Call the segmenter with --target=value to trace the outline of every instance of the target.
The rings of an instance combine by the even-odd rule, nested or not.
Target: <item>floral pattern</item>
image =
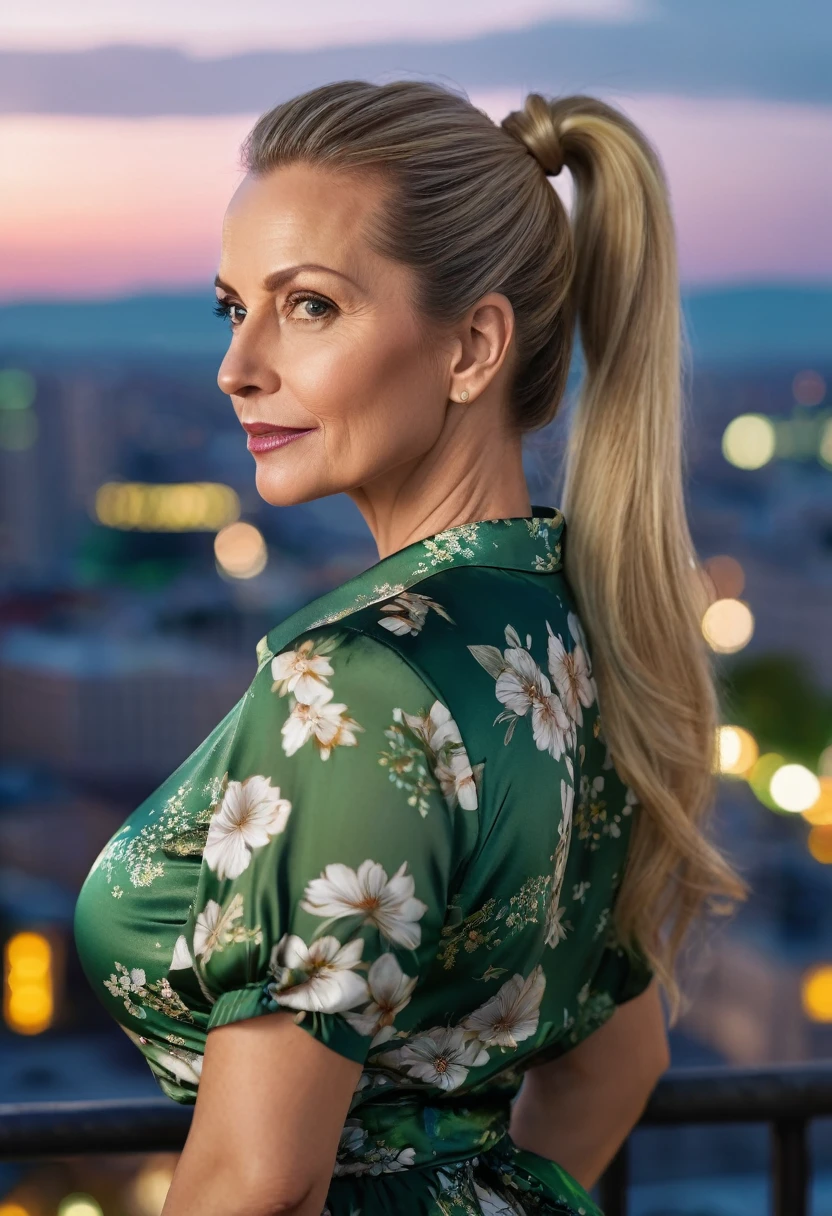
[[[390,746],[379,755],[379,763],[388,769],[391,782],[407,792],[407,803],[416,807],[423,817],[427,815],[431,794],[438,785],[450,808],[458,805],[467,810],[477,810],[478,794],[484,762],[472,767],[458,728],[446,706],[436,699],[429,711],[411,715],[399,707],[393,709],[393,724],[384,731]]]
[[[560,1166],[516,1149],[507,1138],[508,1105],[533,1054],[566,1051],[604,1023],[618,1004],[641,991],[652,975],[646,960],[616,940],[615,902],[639,802],[618,775],[602,730],[589,646],[562,570],[565,521],[555,508],[534,508],[532,516],[464,523],[409,546],[305,607],[259,640],[251,686],[206,740],[123,825],[94,861],[75,910],[79,956],[97,991],[146,1059],[162,1090],[177,1102],[195,1102],[208,1029],[284,1010],[300,1028],[363,1067],[339,1142],[327,1207],[330,1216],[377,1216],[369,1180],[407,1175],[423,1209],[469,1216],[601,1216],[587,1194]]]

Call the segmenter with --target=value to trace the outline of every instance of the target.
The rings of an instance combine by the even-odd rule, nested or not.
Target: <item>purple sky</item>
[[[756,60],[737,58],[737,79],[747,82],[726,94],[732,63],[714,51],[716,77],[710,82],[708,49],[677,61],[684,88],[657,87],[658,53],[646,54],[661,5],[685,17],[676,0],[521,0],[510,10],[502,0],[425,0],[401,13],[392,5],[357,0],[347,25],[341,0],[321,0],[312,10],[255,0],[234,7],[211,0],[117,6],[106,0],[29,0],[4,16],[0,45],[8,69],[0,77],[0,300],[119,294],[136,290],[205,287],[216,269],[222,213],[238,179],[237,148],[259,110],[236,100],[234,61],[213,69],[205,57],[271,47],[295,51],[298,64],[317,81],[349,76],[380,80],[413,75],[406,49],[416,46],[425,78],[445,79],[498,121],[532,88],[548,93],[591,92],[623,108],[656,144],[670,179],[684,281],[689,284],[765,281],[832,282],[832,96],[810,62],[793,87],[774,70],[755,85]],[[115,42],[137,46],[133,85],[90,74],[83,49]],[[588,60],[573,59],[572,76],[556,71],[547,86],[535,57],[535,31],[521,28],[543,19],[553,46],[588,47]],[[186,50],[209,69],[212,103],[191,105],[186,90],[196,88],[185,60],[160,61],[148,45]],[[776,57],[778,5],[758,0],[755,48],[769,23]],[[468,39],[499,33],[495,60],[465,53]],[[518,83],[491,86],[476,79],[487,62]],[[618,72],[592,64],[617,46],[627,47]],[[716,0],[701,0],[691,42]],[[375,54],[376,73],[353,70],[363,54]],[[832,17],[813,38],[832,36]],[[149,68],[167,63],[168,82]],[[568,173],[557,187],[570,200]],[[153,97],[171,98],[154,114]],[[802,33],[811,60],[811,30]],[[766,96],[769,78],[781,95]],[[793,67],[794,50],[780,57]]]

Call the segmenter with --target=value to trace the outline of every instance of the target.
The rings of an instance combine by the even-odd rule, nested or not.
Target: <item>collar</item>
[[[336,621],[369,605],[389,599],[437,571],[458,566],[485,566],[547,575],[561,568],[565,521],[560,509],[532,504],[532,516],[474,521],[458,525],[414,542],[393,553],[297,610],[263,637],[256,647],[259,666],[273,657],[298,635],[318,626]]]

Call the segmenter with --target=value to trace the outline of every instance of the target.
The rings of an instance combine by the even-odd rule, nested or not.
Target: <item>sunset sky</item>
[[[216,269],[222,213],[238,179],[237,146],[262,108],[331,78],[434,78],[458,88],[498,121],[532,89],[551,94],[590,92],[623,108],[656,144],[669,175],[685,283],[832,282],[832,84],[827,66],[832,52],[832,10],[801,0],[788,7],[769,0],[735,0],[726,6],[712,0],[524,0],[511,6],[491,0],[427,0],[407,6],[360,0],[347,9],[337,0],[278,8],[272,0],[252,0],[232,6],[209,0],[115,6],[108,0],[32,0],[5,13],[0,28],[0,300],[107,296],[151,289],[174,291],[205,287]],[[556,185],[569,198],[568,173]]]

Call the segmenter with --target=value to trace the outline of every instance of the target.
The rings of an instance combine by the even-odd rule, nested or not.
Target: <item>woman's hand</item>
[[[193,1121],[161,1215],[167,1216],[320,1216],[328,1191],[340,1135],[362,1066],[334,1052],[294,1023],[294,1014],[276,1012],[209,1030]]]
[[[640,995],[620,1005],[606,1023],[562,1057],[529,1069],[512,1110],[510,1134],[516,1145],[556,1161],[588,1190],[594,1186],[643,1112],[656,1082],[671,1063],[658,987],[655,979]]]

